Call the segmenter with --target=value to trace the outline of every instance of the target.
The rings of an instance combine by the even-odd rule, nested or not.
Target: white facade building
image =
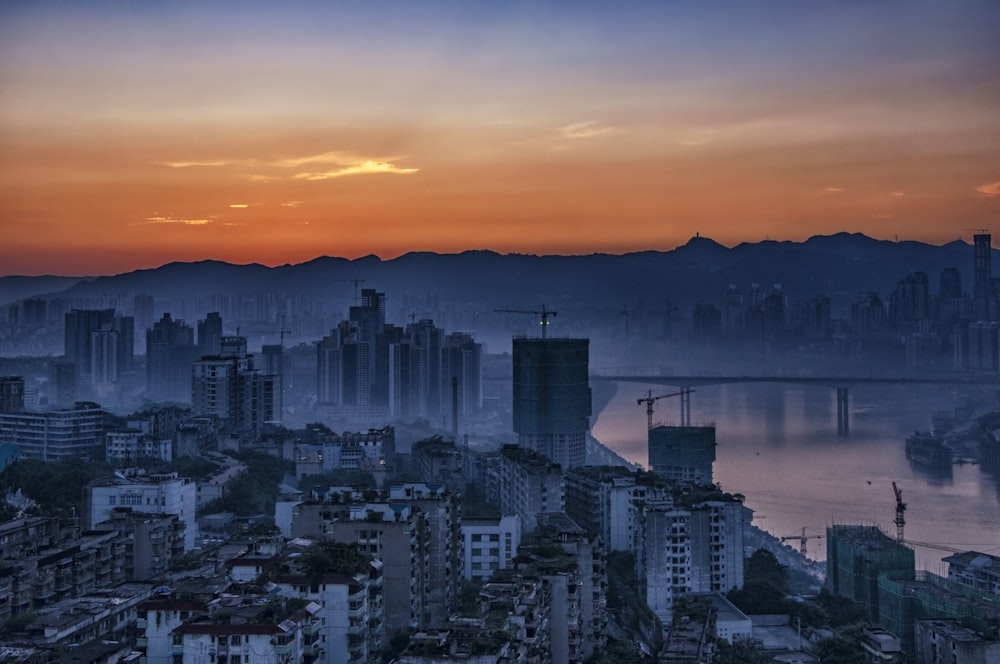
[[[149,475],[139,474],[128,476],[119,473],[112,479],[95,481],[84,489],[83,515],[87,529],[94,529],[97,523],[108,520],[115,507],[130,507],[137,511],[158,514],[175,514],[184,525],[184,551],[190,551],[195,548],[198,536],[196,513],[197,492],[195,483],[192,479],[178,477],[176,473],[153,474]]]
[[[152,458],[170,462],[173,457],[172,443],[171,439],[158,440],[147,434],[136,429],[128,429],[124,431],[107,432],[106,437],[106,443],[105,452],[106,460],[113,463],[118,462],[131,465],[141,458]]]
[[[515,515],[506,515],[498,518],[463,518],[461,526],[463,545],[463,578],[470,580],[475,578],[487,580],[496,569],[511,569],[513,559],[517,554],[521,536],[520,516]]]

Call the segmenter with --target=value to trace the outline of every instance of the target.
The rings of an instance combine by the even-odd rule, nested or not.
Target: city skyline
[[[673,249],[697,233],[730,246],[769,238],[795,240],[842,231],[942,244],[990,227],[1000,214],[1000,43],[994,37],[1000,9],[995,3],[721,3],[707,4],[505,3],[487,7],[448,3],[358,5],[299,2],[288,5],[177,2],[155,5],[69,2],[6,3],[0,12],[0,220],[6,241],[0,253],[3,274],[112,274],[179,261],[218,259],[236,263],[297,264],[322,255],[389,259],[411,251],[576,254]]]

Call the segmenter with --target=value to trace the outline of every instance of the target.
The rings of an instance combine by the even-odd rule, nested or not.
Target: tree
[[[763,642],[757,639],[744,638],[737,639],[731,644],[722,638],[717,641],[717,650],[713,664],[772,664],[773,658],[765,652]]]
[[[855,625],[839,629],[833,636],[820,639],[813,647],[813,654],[820,660],[821,664],[853,664],[864,661],[865,654],[861,642],[862,632],[866,628],[862,625]]]
[[[609,639],[607,647],[587,660],[585,664],[643,664],[644,658],[642,654],[634,644],[628,642]]]
[[[744,569],[745,580],[757,580],[769,582],[779,589],[783,595],[788,595],[788,572],[786,567],[780,563],[771,551],[762,548],[755,551],[750,557],[745,560]]]

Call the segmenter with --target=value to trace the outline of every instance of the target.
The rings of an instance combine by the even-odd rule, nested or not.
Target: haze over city
[[[992,224],[1000,209],[1000,85],[998,79],[1000,6],[992,2],[504,3],[155,3],[4,2],[0,23],[0,274],[107,274],[207,258],[272,265],[307,261],[319,255],[394,257],[409,251],[453,252],[477,248],[526,253],[610,253],[673,248],[699,232],[724,244],[859,231],[880,239],[907,238],[942,244]]]

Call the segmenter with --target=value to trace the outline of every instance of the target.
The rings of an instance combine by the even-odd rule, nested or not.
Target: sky
[[[472,248],[542,255],[673,249],[697,233],[727,245],[847,231],[940,244],[1000,226],[1000,1],[843,1],[474,2],[442,1],[190,2],[4,0],[0,5],[0,274],[113,274],[172,262],[211,259],[272,265],[303,262],[322,255],[389,259],[410,251],[458,252]]]

